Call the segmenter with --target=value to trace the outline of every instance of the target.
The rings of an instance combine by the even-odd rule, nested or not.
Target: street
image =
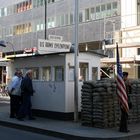
[[[36,140],[62,140],[62,139],[49,136],[45,135],[37,134],[38,133],[34,133],[27,131],[29,132],[21,130],[12,128],[0,126],[0,135],[1,139],[6,140],[10,140],[12,139],[17,140],[21,139],[19,140],[26,140],[24,139],[29,140],[33,139]],[[7,97],[0,97],[0,106],[7,107],[9,106],[9,98]]]
[[[1,139],[6,140],[12,140],[10,139],[15,140],[20,140],[18,139],[23,140],[33,140],[31,139],[36,140],[64,140],[62,139],[53,137],[39,134],[34,133],[21,130],[11,128],[5,127],[0,126],[0,135]]]

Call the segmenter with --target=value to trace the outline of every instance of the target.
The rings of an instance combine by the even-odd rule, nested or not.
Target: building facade
[[[105,45],[106,50],[105,51],[108,55],[109,53],[109,58],[106,58],[102,59],[102,64],[111,67],[107,69],[113,71],[114,73],[114,71],[116,60],[116,46],[115,42],[119,42],[118,43],[120,55],[120,60],[122,64],[123,71],[128,71],[129,73],[129,77],[132,78],[140,78],[140,70],[139,72],[140,67],[139,62],[140,64],[140,52],[139,54],[140,42],[139,34],[140,30],[140,1],[138,0],[129,0],[129,2],[126,0],[122,0],[120,4],[121,4],[120,15],[121,16],[120,21],[120,30],[118,31],[116,30],[115,25],[116,21],[113,21],[114,27],[114,34],[113,38],[114,42],[110,45]],[[105,29],[105,33],[106,35],[106,31]]]
[[[64,41],[68,41],[69,42],[74,43],[74,24],[75,18],[74,13],[75,5],[74,7],[75,0],[46,0],[46,5],[45,4],[45,0],[11,0],[3,1],[1,0],[0,11],[0,40],[3,40],[9,43],[7,45],[5,48],[0,48],[1,52],[3,52],[2,56],[9,55],[16,53],[17,54],[21,54],[33,51],[34,48],[38,48],[38,39],[45,39],[45,33],[47,34],[47,38],[49,38],[49,35],[53,35],[62,36]],[[121,26],[120,19],[121,21],[121,0],[80,0],[79,3],[79,50],[81,51],[93,49],[95,50],[102,49],[102,42],[105,38],[108,39],[113,38],[114,32],[114,28],[113,24],[115,24],[115,31],[120,30]],[[6,81],[5,76],[5,71],[7,72],[6,68],[1,61],[2,68],[1,66],[2,77],[1,79],[4,83]],[[112,24],[113,19],[115,22]],[[45,32],[45,26],[47,30]],[[45,7],[47,8],[45,12]],[[46,18],[46,23],[44,22]]]
[[[52,48],[52,44],[55,44],[55,49],[70,48],[63,44],[67,43],[71,45],[71,49],[75,39],[74,36],[75,32],[74,27],[74,16],[74,0],[50,0],[46,1],[42,0],[25,0],[27,1],[20,0],[16,1],[12,0],[7,1],[2,3],[0,7],[0,44],[1,46],[0,51],[2,52],[0,61],[1,77],[1,83],[8,83],[16,69],[20,69],[24,73],[29,69],[33,69],[33,85],[36,92],[33,98],[33,108],[39,111],[41,110],[49,112],[55,112],[70,114],[74,112],[74,69],[75,65],[74,60],[74,54],[72,51],[66,52],[56,52],[52,54],[46,50],[40,51],[40,47],[46,47],[46,43],[43,44],[38,41],[45,39],[45,34],[47,34],[48,48]],[[102,56],[99,52],[89,51],[90,47],[96,49],[101,48],[101,41],[103,37],[102,35],[104,31],[98,28],[97,28],[99,24],[101,28],[104,23],[103,13],[100,9],[101,5],[96,1],[90,0],[92,1],[80,1],[79,9],[79,43],[80,41],[79,50],[79,56],[78,63],[79,69],[79,74],[76,80],[78,79],[78,103],[78,111],[80,111],[81,104],[80,103],[81,95],[81,91],[80,91],[83,80],[94,80],[100,79],[100,60]],[[113,12],[117,11],[118,2],[114,1],[110,1],[109,4],[103,2],[102,10],[106,12],[106,16],[113,17]],[[119,18],[119,16],[115,17],[113,18]],[[97,11],[97,14],[94,12]]]

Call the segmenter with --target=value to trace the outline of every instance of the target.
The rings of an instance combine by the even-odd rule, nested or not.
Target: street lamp
[[[47,18],[48,18],[47,14],[49,13],[47,11],[48,7],[47,9],[48,5],[48,0],[46,0],[44,1],[45,7],[45,12],[44,10],[45,14],[45,27],[44,31],[45,29],[44,35],[45,33],[45,41],[47,38]]]
[[[79,56],[78,52],[79,54],[78,49],[78,33],[79,29],[78,31],[79,21],[79,0],[75,0],[75,66],[74,81],[74,119],[77,123],[78,119],[78,89],[79,83],[78,85],[79,81],[79,72],[78,74],[79,69],[78,54]]]
[[[14,45],[10,42],[2,40],[0,42],[0,46],[5,47],[7,47],[9,43],[9,46],[10,44],[12,48],[14,53],[14,58],[16,56],[15,49],[14,50]]]

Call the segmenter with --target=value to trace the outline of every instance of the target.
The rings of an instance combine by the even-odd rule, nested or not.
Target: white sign
[[[63,39],[63,37],[61,36],[53,35],[49,35],[48,39],[50,40],[57,41],[62,41]]]
[[[38,42],[38,50],[39,54],[55,53],[58,52],[69,52],[70,51],[71,43],[69,42],[63,42],[57,41],[47,40],[39,39]]]

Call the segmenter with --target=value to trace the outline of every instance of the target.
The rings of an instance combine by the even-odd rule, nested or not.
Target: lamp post
[[[44,10],[45,14],[45,27],[44,31],[45,37],[45,41],[47,38],[47,17],[48,19],[47,13],[48,15],[47,11],[48,7],[47,9],[48,4],[48,0],[46,0],[44,1],[45,7],[45,12]]]
[[[0,42],[0,46],[5,47],[7,47],[9,43],[10,47],[11,46],[14,53],[14,58],[16,55],[16,51],[15,53],[14,45],[10,42],[6,42],[8,41],[1,40]]]
[[[78,86],[79,84],[78,85],[79,79],[79,75],[78,73],[79,69],[78,54],[78,27],[79,23],[78,25],[79,21],[79,0],[75,0],[75,67],[74,80],[75,84],[74,82],[74,121],[77,122],[78,120]]]

